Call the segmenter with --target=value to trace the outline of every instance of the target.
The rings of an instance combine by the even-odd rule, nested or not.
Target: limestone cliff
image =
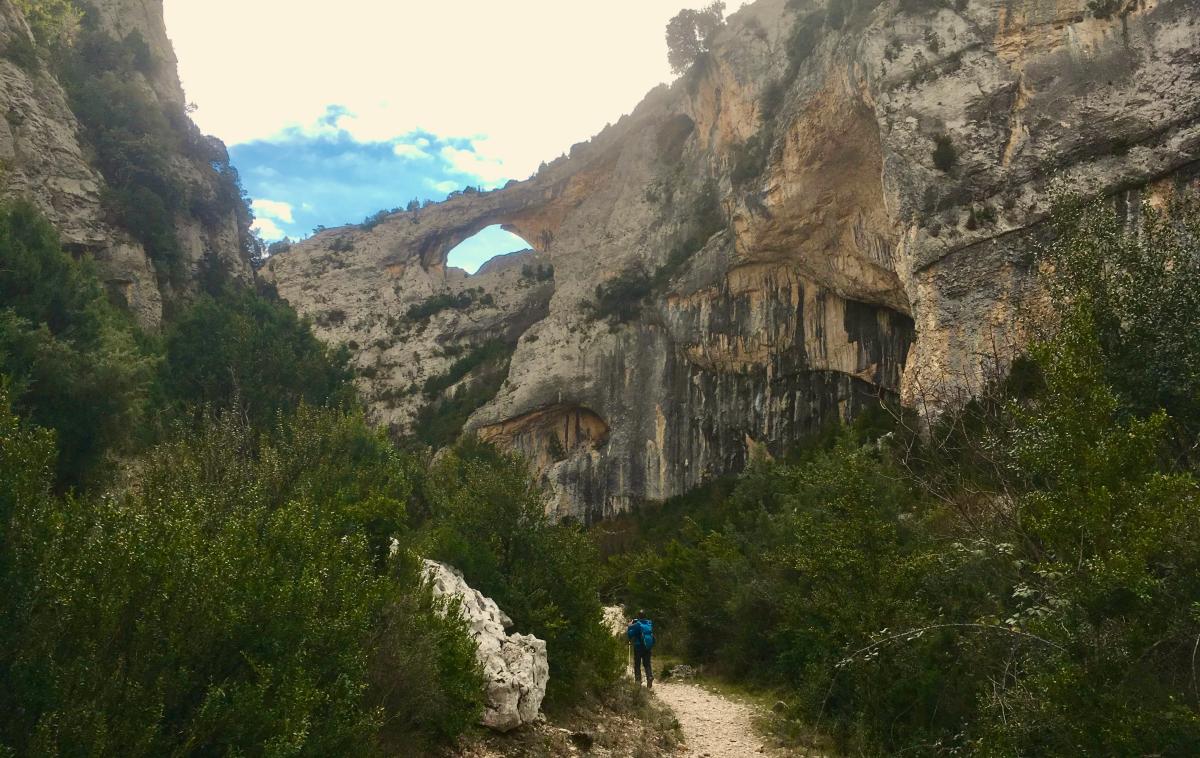
[[[233,276],[249,281],[247,213],[233,209],[233,198],[215,199],[229,193],[230,179],[214,166],[228,167],[228,156],[219,141],[204,137],[186,115],[185,97],[177,75],[175,54],[166,33],[161,0],[97,0],[79,3],[88,13],[71,38],[76,45],[85,34],[116,44],[144,46],[142,68],[132,73],[118,72],[164,122],[172,138],[165,157],[167,173],[185,196],[176,202],[183,209],[171,216],[173,254],[179,258],[178,272],[172,278],[115,211],[97,152],[73,110],[66,83],[58,78],[64,52],[37,48],[27,21],[12,0],[0,0],[0,137],[0,198],[27,198],[46,212],[73,253],[93,255],[115,299],[123,301],[145,327],[157,327],[163,316],[164,306],[195,291],[203,265],[219,259]]]
[[[778,452],[831,419],[850,417],[884,397],[915,397],[929,377],[968,390],[982,375],[981,356],[1006,355],[1023,337],[1016,311],[1037,302],[1028,249],[1046,215],[1048,182],[1136,201],[1144,190],[1194,177],[1200,153],[1200,7],[1192,0],[833,0],[758,0],[730,18],[705,54],[679,82],[652,91],[634,112],[526,180],[493,192],[463,194],[417,212],[392,214],[375,227],[329,230],[270,260],[267,275],[290,302],[316,319],[324,338],[350,345],[367,376],[360,380],[375,419],[404,433],[430,405],[467,397],[478,362],[463,359],[485,341],[505,345],[502,380],[476,396],[467,429],[525,453],[550,486],[556,514],[590,520],[642,500],[676,496],[711,476],[738,470],[756,447]],[[528,259],[471,277],[446,266],[446,254],[457,242],[493,223],[502,223],[531,243]]]

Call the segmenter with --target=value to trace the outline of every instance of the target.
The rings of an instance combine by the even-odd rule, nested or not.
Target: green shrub
[[[451,444],[458,439],[469,417],[477,410],[495,398],[507,377],[508,360],[494,362],[466,386],[457,388],[451,397],[438,399],[427,403],[418,411],[413,427],[413,435],[424,444],[436,450]]]
[[[634,266],[619,273],[616,277],[596,286],[595,291],[595,301],[588,304],[591,317],[597,320],[607,319],[612,324],[627,323],[634,320],[640,316],[644,300],[655,290],[652,277],[639,267]]]
[[[664,263],[651,275],[638,265],[620,272],[615,278],[596,286],[594,299],[583,306],[594,320],[607,320],[612,326],[633,321],[639,317],[647,298],[666,289],[672,279],[694,254],[700,251],[712,236],[726,226],[715,183],[709,180],[701,189],[694,199],[685,223],[675,236]]]
[[[383,223],[394,211],[381,210],[367,217],[358,225],[361,229],[369,231]]]
[[[786,42],[786,52],[789,64],[787,79],[794,78],[800,67],[812,54],[821,40],[822,23],[818,14],[812,14],[795,21]]]
[[[1058,198],[1052,218],[1056,233],[1055,240],[1038,253],[1053,269],[1052,290],[1060,309],[1077,300],[1087,306],[1103,352],[1104,379],[1117,393],[1123,413],[1147,418],[1160,408],[1168,412],[1181,453],[1200,432],[1200,333],[1200,258],[1196,240],[1200,238],[1200,201],[1194,193],[1176,196],[1163,211],[1147,206],[1136,220],[1137,235],[1129,232],[1129,223],[1107,203]]]
[[[774,122],[785,101],[787,92],[787,83],[783,80],[773,80],[764,88],[760,98],[759,109],[760,120],[762,124],[770,124]]]
[[[41,63],[37,49],[32,40],[22,33],[12,30],[9,35],[8,43],[3,55],[29,74],[35,73],[40,67]]]
[[[552,264],[539,264],[523,264],[521,271],[521,280],[531,282],[540,282],[553,281],[554,275],[554,268]]]
[[[1111,17],[1121,9],[1122,5],[1122,0],[1089,0],[1087,7],[1088,11],[1097,19],[1106,19]]]
[[[710,40],[715,32],[723,25],[725,2],[714,2],[700,10],[684,9],[671,19],[666,28],[666,36],[669,63],[673,72],[679,74],[685,72],[700,58],[709,51]]]
[[[188,203],[187,189],[171,166],[172,156],[180,151],[180,141],[160,106],[138,82],[129,78],[129,69],[133,64],[107,44],[112,40],[102,38],[106,43],[81,43],[81,59],[72,62],[65,82],[73,111],[83,127],[83,135],[96,154],[96,161],[109,186],[104,201],[115,221],[126,227],[146,248],[162,279],[178,285],[183,274],[180,246],[175,231],[175,215],[186,210]],[[102,60],[98,69],[85,54],[89,51]],[[108,62],[110,56],[118,60]]]
[[[762,178],[770,153],[770,137],[766,130],[760,129],[754,136],[733,148],[731,156],[733,166],[729,177],[735,186],[740,186],[757,179]]]
[[[933,160],[935,167],[944,172],[949,173],[957,163],[958,154],[951,138],[948,135],[942,134],[934,136],[935,148],[933,154]]]
[[[77,31],[82,14],[73,0],[14,0],[14,4],[26,19],[38,44],[44,47],[50,48],[69,43]]]
[[[312,463],[328,466],[340,442],[305,439],[325,425],[361,427],[361,419],[309,419],[279,432],[287,448],[265,443],[232,414],[210,420],[195,433],[156,449],[145,463],[137,493],[85,502],[55,500],[29,480],[46,465],[46,442],[23,431],[0,407],[0,474],[14,478],[19,499],[9,504],[5,568],[0,665],[7,685],[0,694],[0,742],[22,754],[49,753],[142,755],[269,752],[277,750],[307,754],[371,754],[385,737],[401,745],[453,737],[479,712],[481,686],[470,641],[460,620],[443,620],[403,560],[388,569],[365,528],[379,495],[407,497],[408,483],[386,466],[343,466],[340,481],[369,494],[365,499],[324,497],[344,488],[311,468]]]
[[[1188,331],[1198,230],[1191,201],[1179,200],[1166,215],[1148,211],[1134,236],[1106,205],[1061,204],[1056,211],[1057,241],[1047,247],[1056,327],[999,381],[921,430],[899,413],[896,428],[873,444],[855,434],[786,462],[758,463],[740,477],[731,493],[723,484],[690,497],[686,512],[673,504],[635,518],[638,530],[611,542],[606,586],[625,602],[652,610],[665,648],[722,672],[788,692],[788,717],[832,736],[837,752],[868,754],[938,751],[988,755],[1190,755],[1200,746],[1200,715],[1191,696],[1190,662],[1200,630],[1195,604],[1200,582],[1200,490],[1189,454],[1197,432],[1161,410],[1168,402],[1186,417],[1192,396],[1173,393],[1191,372],[1190,341],[1166,316],[1180,313],[1178,328]]]
[[[175,228],[178,215],[190,213],[211,226],[231,212],[237,219],[242,254],[251,255],[256,244],[250,229],[253,219],[239,176],[219,142],[203,137],[183,111],[159,103],[143,77],[153,71],[156,63],[145,39],[135,30],[119,42],[98,28],[97,22],[86,20],[75,44],[58,51],[58,73],[80,125],[85,142],[95,154],[95,161],[106,181],[105,204],[114,222],[128,230],[147,249],[161,280],[178,287],[184,283],[186,271]],[[212,176],[212,186],[188,186],[176,162],[188,159],[198,172]]]
[[[489,340],[455,361],[444,374],[429,377],[423,385],[423,392],[430,397],[435,396],[457,383],[473,371],[486,364],[504,364],[505,369],[514,349],[513,345],[502,340]]]
[[[546,517],[541,493],[531,481],[525,461],[474,442],[440,456],[423,481],[422,496],[428,519],[422,542],[426,554],[460,568],[472,586],[495,600],[513,620],[517,631],[546,639],[551,671],[546,705],[551,708],[564,706],[610,685],[619,676],[624,650],[604,627],[598,593],[598,558],[588,539],[575,527],[551,524]]]
[[[475,303],[476,293],[472,290],[466,290],[456,293],[444,293],[432,296],[424,301],[409,307],[404,316],[411,321],[425,321],[442,311],[450,309],[461,310],[469,308]]]
[[[0,371],[12,377],[11,398],[21,413],[41,426],[55,430],[59,449],[57,483],[61,486],[77,485],[104,478],[110,456],[129,451],[137,438],[137,429],[144,419],[148,391],[154,369],[152,358],[134,336],[130,323],[110,305],[90,262],[77,262],[61,249],[56,232],[33,206],[22,202],[0,207]]]
[[[249,291],[231,290],[218,297],[202,296],[172,324],[166,335],[165,358],[159,382],[166,402],[180,413],[190,406],[240,407],[258,427],[269,426],[277,413],[293,408],[304,402],[315,405],[341,404],[353,396],[345,348],[329,349],[313,335],[309,326],[285,303],[268,300]]]

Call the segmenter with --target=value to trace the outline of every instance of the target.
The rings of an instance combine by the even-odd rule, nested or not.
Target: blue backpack
[[[627,632],[627,636],[636,646],[646,650],[651,650],[655,642],[652,627],[652,622],[648,619],[644,619],[633,622]]]

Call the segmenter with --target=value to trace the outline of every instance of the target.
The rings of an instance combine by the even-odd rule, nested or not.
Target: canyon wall
[[[1112,195],[1129,206],[1195,177],[1200,156],[1200,5],[1191,0],[925,0],[809,2],[758,0],[731,17],[703,56],[674,84],[657,88],[631,113],[525,180],[491,192],[467,192],[417,211],[392,213],[376,225],[327,230],[270,259],[264,274],[290,303],[314,319],[323,338],[350,346],[372,419],[405,435],[446,409],[463,414],[465,431],[522,452],[549,487],[553,514],[585,521],[684,492],[710,477],[737,471],[755,454],[776,454],[834,419],[848,419],[891,398],[935,406],[975,386],[1025,339],[1021,314],[1037,312],[1033,246],[1044,230],[1052,189]],[[490,224],[502,224],[528,241],[531,249],[470,276],[445,264],[450,248]]]
[[[166,33],[161,0],[96,0],[80,3],[89,11],[66,30],[65,48],[86,44],[99,50],[101,38],[112,47],[85,60],[89,75],[107,76],[94,61],[125,50],[141,54],[139,70],[110,72],[135,93],[136,101],[105,103],[116,127],[125,127],[120,119],[161,119],[165,134],[162,173],[171,177],[172,190],[185,194],[171,220],[173,272],[168,272],[161,256],[134,233],[114,207],[111,185],[104,179],[104,155],[74,110],[68,81],[60,79],[64,52],[36,41],[27,20],[13,0],[0,0],[0,133],[0,199],[26,199],[38,206],[57,228],[66,247],[77,255],[94,257],[113,298],[130,310],[142,326],[157,329],[171,304],[196,293],[205,268],[217,260],[232,276],[248,283],[253,277],[249,261],[248,214],[235,208],[241,201],[223,143],[201,134],[186,114],[185,96],[178,77],[174,51]],[[94,85],[89,81],[74,83],[80,90]],[[108,168],[118,170],[110,154]]]

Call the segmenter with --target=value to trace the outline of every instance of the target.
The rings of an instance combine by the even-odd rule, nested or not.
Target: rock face
[[[536,720],[549,678],[548,662],[545,642],[531,635],[507,634],[505,630],[512,626],[512,621],[500,610],[495,602],[468,586],[460,572],[444,564],[424,560],[424,574],[436,597],[457,600],[463,617],[478,647],[478,658],[483,668],[487,685],[486,702],[481,724],[499,731],[507,731]]]
[[[270,261],[267,274],[295,307],[316,317],[324,338],[349,345],[370,375],[361,381],[376,420],[406,433],[430,404],[465,398],[476,380],[457,356],[486,340],[501,340],[507,348],[504,380],[475,395],[466,429],[524,453],[551,489],[551,512],[583,521],[684,492],[710,477],[739,470],[756,448],[776,454],[833,419],[848,419],[888,397],[935,405],[980,383],[992,359],[1004,361],[1025,338],[1019,316],[1041,302],[1031,264],[1031,240],[1044,233],[1051,177],[1067,190],[1111,195],[1126,208],[1196,177],[1200,163],[1200,7],[1192,0],[863,0],[831,3],[759,0],[730,17],[707,54],[673,85],[652,90],[634,112],[529,178],[494,192],[463,194],[416,212],[391,214],[379,226],[326,231]],[[522,271],[512,265],[472,277],[446,267],[446,254],[455,243],[496,222],[521,235],[533,249]],[[455,298],[457,306],[419,317],[438,296]]]
[[[124,303],[144,327],[155,328],[161,322],[165,304],[194,292],[205,258],[214,257],[225,264],[233,276],[247,282],[253,277],[237,215],[228,211],[207,219],[188,212],[175,218],[175,231],[182,249],[185,272],[181,282],[169,285],[140,242],[114,222],[104,205],[105,180],[94,166],[83,134],[64,89],[45,60],[19,63],[18,48],[32,49],[32,36],[24,17],[11,0],[0,0],[0,114],[0,199],[25,198],[37,205],[55,225],[69,251],[94,257],[114,299]],[[181,145],[204,143],[208,151],[224,155],[224,145],[201,135],[185,114],[185,99],[176,70],[176,58],[166,33],[161,0],[92,0],[98,27],[118,42],[137,32],[147,44],[153,64],[144,72],[137,72],[137,82],[164,111],[175,115]],[[221,191],[217,174],[207,162],[187,157],[182,149],[171,157],[171,166],[194,199],[214,197]]]

